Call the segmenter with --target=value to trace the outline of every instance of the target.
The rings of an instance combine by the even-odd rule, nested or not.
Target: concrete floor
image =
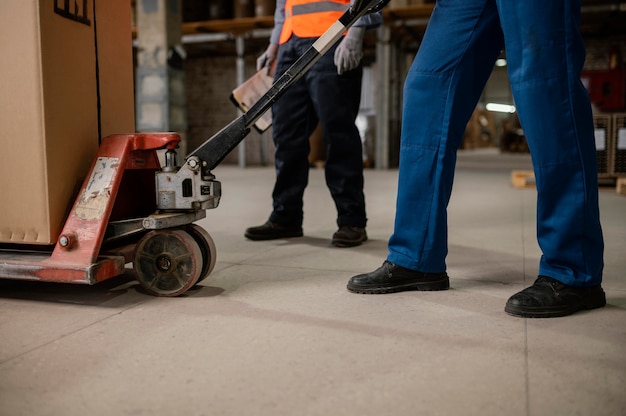
[[[605,308],[556,319],[528,320],[511,317],[502,312],[507,298],[536,279],[539,254],[535,239],[535,192],[531,189],[514,189],[510,182],[511,170],[530,167],[528,155],[500,155],[494,150],[460,152],[454,194],[449,208],[450,250],[448,260],[451,290],[440,292],[407,292],[385,295],[355,295],[344,289],[350,276],[375,269],[383,262],[394,215],[397,171],[365,171],[369,242],[357,248],[339,249],[328,244],[335,227],[335,211],[320,170],[312,170],[305,198],[305,238],[264,242],[247,241],[242,235],[246,226],[262,224],[269,213],[274,174],[272,168],[219,167],[214,172],[224,188],[221,205],[200,222],[216,240],[218,261],[214,272],[198,287],[177,298],[155,298],[142,293],[128,275],[93,286],[67,285],[0,280],[0,415],[256,415],[510,415],[625,415],[626,405],[626,197],[617,195],[613,187],[601,188],[600,197],[606,244],[604,285],[608,303]]]

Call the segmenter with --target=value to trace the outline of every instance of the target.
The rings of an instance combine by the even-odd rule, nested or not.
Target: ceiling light
[[[495,65],[497,67],[504,67],[508,64],[507,63],[506,59],[501,58],[496,60]]]
[[[489,111],[497,112],[510,113],[515,113],[516,109],[515,106],[511,105],[494,103],[487,103],[485,108]]]

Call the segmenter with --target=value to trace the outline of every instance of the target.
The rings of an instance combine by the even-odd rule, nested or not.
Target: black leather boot
[[[251,240],[268,240],[279,239],[303,236],[303,231],[301,227],[285,227],[268,220],[265,224],[259,226],[247,228],[245,232],[245,237]]]
[[[446,272],[436,273],[427,273],[410,270],[394,264],[386,260],[381,267],[370,273],[358,275],[351,278],[346,286],[348,290],[355,293],[368,294],[380,294],[410,290],[431,291],[445,290],[449,289],[449,279]]]
[[[357,246],[361,244],[367,240],[367,235],[364,227],[349,226],[345,225],[340,227],[338,231],[333,234],[331,242],[334,246],[339,247],[352,247]]]
[[[605,294],[600,285],[589,287],[575,287],[566,285],[555,279],[545,276],[539,276],[533,285],[511,296],[505,305],[505,312],[513,316],[531,318],[538,318],[559,317],[569,315],[581,310],[599,308],[605,306],[606,302]]]

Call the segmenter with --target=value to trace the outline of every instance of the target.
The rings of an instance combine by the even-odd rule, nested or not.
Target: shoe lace
[[[390,278],[392,277],[393,271],[397,266],[393,263],[387,260],[385,260],[383,264],[387,272],[388,277]]]
[[[539,276],[535,282],[535,284],[540,284],[544,285],[549,286],[556,296],[559,296],[560,291],[565,285],[557,280],[547,276]]]

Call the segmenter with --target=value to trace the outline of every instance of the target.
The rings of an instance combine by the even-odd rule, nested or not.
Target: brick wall
[[[239,116],[237,109],[230,100],[231,91],[236,87],[236,61],[234,56],[220,56],[216,57],[196,57],[188,59],[185,63],[188,123],[188,130],[187,137],[189,151],[193,150]],[[273,166],[274,160],[273,155],[274,151],[270,128],[262,135],[253,129],[245,139],[246,165],[260,165],[264,162]],[[246,61],[246,74],[251,75],[255,72],[256,56],[247,56]],[[222,163],[229,164],[237,164],[239,149],[234,149],[225,159]]]

